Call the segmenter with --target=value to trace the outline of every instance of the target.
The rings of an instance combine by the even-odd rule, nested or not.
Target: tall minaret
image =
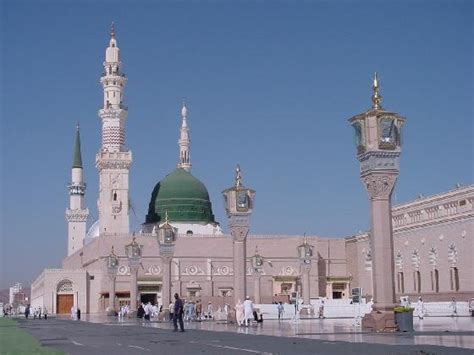
[[[100,80],[104,93],[103,108],[99,110],[98,114],[102,123],[102,146],[96,157],[96,166],[99,172],[99,194],[98,203],[100,235],[110,235],[125,234],[129,232],[129,170],[132,160],[132,153],[125,146],[125,130],[124,126],[127,115],[127,108],[123,103],[123,92],[127,80],[121,69],[122,65],[115,35],[115,28],[112,22],[109,45],[105,51],[104,72]]]
[[[182,123],[180,131],[180,137],[178,141],[179,149],[179,157],[178,168],[182,168],[187,171],[191,171],[190,152],[190,144],[191,142],[189,136],[189,131],[187,121],[187,107],[184,101],[181,112],[182,118]]]
[[[86,187],[86,185],[83,180],[83,170],[81,152],[79,125],[77,125],[76,137],[73,156],[72,173],[71,182],[69,186],[70,203],[68,208],[65,213],[68,224],[68,256],[74,253],[78,250],[82,248],[86,232],[86,222],[89,215],[89,210],[84,207],[84,198]]]

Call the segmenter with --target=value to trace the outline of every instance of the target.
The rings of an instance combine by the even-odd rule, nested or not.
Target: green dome
[[[204,184],[187,171],[181,168],[178,168],[165,177],[162,181],[158,182],[153,190],[146,219],[146,223],[153,223],[165,221],[165,213],[168,212],[168,218],[172,222],[215,223],[214,217],[208,192]]]

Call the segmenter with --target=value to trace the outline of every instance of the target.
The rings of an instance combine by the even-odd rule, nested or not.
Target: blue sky
[[[245,184],[258,191],[251,232],[265,234],[313,234],[332,237],[346,236],[368,228],[367,196],[359,179],[351,128],[346,119],[369,108],[373,71],[379,72],[384,107],[407,117],[400,174],[395,195],[397,203],[413,200],[420,192],[427,195],[449,190],[457,183],[471,184],[473,180],[473,6],[471,1],[340,1],[178,1],[15,1],[1,2],[1,245],[2,274],[0,288],[17,281],[28,283],[45,267],[57,267],[66,253],[67,236],[64,215],[67,204],[75,126],[80,120],[88,206],[95,218],[98,177],[93,161],[100,145],[100,123],[96,113],[103,99],[99,80],[111,22],[115,20],[124,69],[129,80],[124,97],[129,109],[126,140],[133,153],[130,196],[136,215],[131,214],[131,225],[135,228],[144,221],[152,188],[176,166],[181,99],[187,97],[191,132],[193,173],[207,185],[216,217],[226,229],[221,191],[233,183],[235,164],[240,163]]]

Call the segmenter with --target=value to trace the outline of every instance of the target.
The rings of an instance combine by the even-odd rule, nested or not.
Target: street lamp
[[[240,166],[237,164],[235,181],[235,185],[223,191],[223,195],[225,204],[225,208],[228,219],[228,224],[233,240],[234,285],[234,301],[245,299],[246,295],[246,238],[248,234],[250,226],[250,217],[253,209],[255,190],[250,189],[243,186]]]
[[[125,246],[125,252],[128,259],[128,265],[129,263],[131,277],[130,278],[130,309],[131,313],[135,313],[137,310],[137,300],[138,292],[137,275],[140,264],[142,254],[142,250],[143,246],[138,244],[135,237],[133,237],[132,242]]]
[[[309,310],[310,310],[310,278],[309,276],[311,268],[311,259],[313,255],[313,246],[309,244],[307,240],[306,235],[304,235],[303,241],[304,242],[297,247],[297,251],[298,257],[300,261],[300,271],[302,280],[302,286],[303,306]]]
[[[393,310],[396,302],[395,293],[393,240],[391,206],[391,197],[399,172],[399,159],[401,152],[401,129],[406,119],[394,112],[388,111],[382,108],[377,75],[375,74],[373,82],[372,108],[348,120],[354,128],[357,157],[360,163],[360,178],[368,193],[371,206],[371,221],[370,242],[372,254],[373,293],[374,305],[372,313],[366,315],[362,322],[362,327],[377,330],[390,330],[396,328]]]
[[[263,271],[264,258],[260,255],[258,251],[258,247],[256,246],[254,255],[252,256],[251,261],[253,271],[254,279],[254,302],[257,304],[261,303],[260,288],[260,277]]]
[[[157,236],[157,240],[159,247],[159,254],[162,259],[163,271],[162,298],[162,302],[164,309],[167,309],[166,306],[170,304],[171,298],[171,263],[174,253],[175,244],[177,237],[177,228],[173,227],[169,222],[168,216],[168,212],[166,210],[165,215],[165,222],[159,226]]]
[[[112,245],[111,251],[109,255],[106,259],[106,264],[110,283],[109,286],[109,303],[107,309],[106,308],[107,315],[115,315],[116,311],[115,310],[115,294],[116,296],[115,288],[115,284],[118,266],[119,266],[119,259],[114,251],[114,247]]]

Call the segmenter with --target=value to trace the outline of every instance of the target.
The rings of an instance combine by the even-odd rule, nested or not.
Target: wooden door
[[[71,294],[59,294],[61,295],[57,295],[57,314],[69,314],[74,303],[73,295]]]

